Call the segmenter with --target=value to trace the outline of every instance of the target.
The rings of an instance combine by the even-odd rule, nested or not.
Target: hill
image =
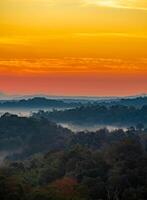
[[[41,108],[39,109],[48,108],[52,108],[56,107],[54,108],[71,107],[75,107],[81,105],[80,103],[72,102],[65,102],[62,100],[53,99],[49,99],[42,97],[35,97],[30,99],[14,100],[0,101],[0,108]]]
[[[101,105],[94,105],[90,104],[92,105],[87,105],[78,107],[76,108],[65,110],[60,111],[56,110],[50,112],[40,111],[38,113],[34,113],[34,117],[41,118],[39,117],[44,117],[52,121],[54,121],[60,123],[68,123],[84,125],[92,124],[107,125],[129,126],[133,125],[137,125],[138,123],[142,123],[147,126],[147,105],[144,105],[144,106],[140,108],[132,106],[118,105],[107,106]]]
[[[50,150],[59,150],[65,148],[72,134],[73,133],[69,130],[56,125],[57,124],[47,121],[49,120],[43,119],[38,119],[22,117],[18,117],[17,115],[12,115],[8,113],[7,113],[1,117],[0,118],[0,151],[1,153],[5,152],[6,156],[7,154],[11,154],[11,157],[14,153],[16,159],[18,154],[20,158],[32,156],[31,155],[33,154],[46,152]]]
[[[105,129],[94,132],[81,132],[74,134],[72,132],[44,119],[24,118],[8,114],[6,114],[0,118],[0,145],[2,153],[8,150],[13,153],[15,149],[20,151],[14,155],[8,156],[4,163],[0,166],[0,199],[5,200],[99,200],[97,199],[105,200],[109,199],[120,200],[147,200],[147,135],[147,130],[141,129],[136,129],[132,127],[126,131],[120,130],[116,130],[111,132]]]

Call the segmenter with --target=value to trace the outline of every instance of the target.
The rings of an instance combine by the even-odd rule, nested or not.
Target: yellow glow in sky
[[[104,83],[110,85],[113,78],[117,76],[122,81],[118,86],[123,85],[123,78],[127,73],[129,77],[125,83],[131,83],[127,93],[132,92],[133,84],[138,85],[137,80],[142,81],[141,85],[135,91],[139,91],[144,92],[147,87],[147,68],[146,64],[147,56],[147,0],[0,0],[0,80],[5,75],[19,75],[26,74],[23,76],[46,76],[52,74],[52,79],[61,73],[65,79],[73,76],[73,82],[79,74],[81,82],[88,78],[88,80],[94,80],[92,76],[97,75],[96,80],[102,80],[102,89]],[[98,82],[89,84],[89,91],[94,87],[98,86]],[[112,85],[113,94],[117,93],[118,87],[115,88],[116,83]],[[95,87],[94,94],[101,94],[96,89]],[[82,94],[89,94],[83,88]],[[107,92],[107,87],[103,87],[106,89],[102,93]],[[107,74],[111,77],[108,81]],[[83,87],[79,88],[79,94]],[[139,75],[139,79],[135,78]],[[70,88],[65,92],[67,93]]]
[[[108,56],[115,57],[130,57],[142,54],[142,58],[146,56],[147,26],[147,1],[143,0],[2,0],[0,3],[0,24],[1,28],[0,35],[0,49],[3,50],[1,54],[2,57],[27,57],[28,55],[33,57],[38,55],[48,57],[52,56],[57,57],[70,56],[91,57],[92,55],[98,57]],[[37,46],[39,50],[36,50]]]
[[[105,6],[117,8],[122,8],[126,9],[124,8],[133,9],[141,9],[146,10],[147,8],[147,1],[145,0],[88,0],[86,1],[90,4],[93,4],[101,6]]]

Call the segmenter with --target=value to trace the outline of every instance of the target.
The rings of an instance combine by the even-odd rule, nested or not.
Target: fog
[[[5,159],[10,156],[11,156],[16,153],[17,155],[17,153],[21,153],[23,149],[18,149],[16,150],[8,150],[10,151],[4,150],[0,151],[0,166],[5,165]]]
[[[10,155],[10,152],[6,151],[0,151],[0,167],[4,162],[5,158],[9,155]]]
[[[96,124],[94,125],[86,125],[88,126],[83,125],[68,123],[57,123],[60,125],[65,128],[67,128],[73,131],[73,132],[86,131],[96,131],[103,128],[107,128],[110,131],[112,131],[116,129],[120,129],[120,128],[124,130],[124,131],[128,128],[126,127],[119,126],[105,125]],[[19,116],[29,117],[30,116],[34,113],[36,113],[40,110],[47,111],[53,111],[54,109],[59,110],[63,110],[68,109],[70,108],[49,108],[45,109],[33,108],[7,108],[3,109],[0,109],[0,116],[1,116],[6,113],[9,112],[7,113],[15,114]]]
[[[54,109],[59,110],[63,110],[68,109],[70,108],[42,108],[44,109],[40,108],[6,108],[2,109],[4,108],[0,108],[0,116],[1,116],[6,113],[17,114],[15,115],[21,116],[28,117],[32,115],[34,113],[36,113],[40,110],[47,111],[53,111]]]
[[[92,131],[94,132],[100,129],[106,128],[110,131],[112,131],[118,129],[123,129],[125,132],[127,129],[127,127],[118,126],[104,125],[94,124],[96,125],[90,125],[84,126],[86,125],[80,125],[68,123],[60,123],[58,124],[65,128],[67,128],[73,131],[73,132],[88,131]]]

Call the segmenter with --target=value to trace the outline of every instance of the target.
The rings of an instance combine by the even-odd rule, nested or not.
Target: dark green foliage
[[[110,131],[106,129],[102,129],[95,132],[81,132],[74,134],[69,130],[61,127],[43,118],[39,119],[33,118],[24,118],[13,115],[6,114],[0,118],[0,135],[1,149],[11,153],[2,165],[0,169],[0,200],[147,200],[147,134],[140,123],[137,128],[131,127],[126,131],[121,130]],[[15,144],[9,145],[12,138]]]
[[[143,124],[147,125],[147,104],[140,108],[138,108],[131,106],[117,105],[107,106],[91,104],[92,105],[87,105],[67,110],[61,111],[57,111],[57,110],[50,112],[39,112],[36,114],[34,114],[34,117],[41,118],[39,117],[44,117],[50,120],[57,122],[66,122],[76,124],[81,124],[85,125],[90,124],[101,124],[112,125],[129,126],[138,124],[138,125],[142,126],[140,127],[137,126],[137,128],[143,128]]]
[[[6,179],[3,177],[0,179],[2,184],[2,191],[5,196],[4,181],[8,181],[7,185],[13,177],[20,177],[15,180],[13,189],[15,189],[18,196],[22,193],[25,199],[26,185],[30,185],[32,189],[27,193],[27,200],[66,200],[95,200],[99,199],[104,200],[110,199],[129,200],[147,200],[147,154],[144,150],[140,142],[133,137],[127,137],[121,141],[118,141],[112,144],[108,144],[103,148],[99,150],[84,147],[81,145],[76,145],[67,150],[55,152],[52,151],[45,155],[36,157],[29,161],[23,161],[23,164],[19,163],[11,164],[8,166],[9,172]],[[19,183],[19,178],[23,184],[23,189]],[[33,172],[37,172],[34,177],[33,176]],[[37,180],[35,185],[33,178]],[[19,184],[21,187],[18,187]]]
[[[38,120],[38,119],[31,118],[19,117],[16,115],[11,115],[7,113],[0,118],[0,150],[3,151],[13,152],[16,153],[15,158],[19,158],[19,154],[21,154],[21,157],[27,157],[33,154],[42,152],[46,152],[53,149],[54,150],[64,149],[71,137],[72,133],[71,131],[58,126],[54,123],[47,121],[49,120],[43,119],[44,118]]]

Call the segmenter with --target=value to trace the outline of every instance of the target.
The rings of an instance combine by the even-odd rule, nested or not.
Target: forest
[[[75,133],[52,122],[46,118],[24,117],[20,117],[7,113],[0,118],[0,155],[6,154],[1,161],[0,172],[0,199],[3,200],[147,200],[147,130],[140,122],[135,126],[131,126],[126,131],[119,129],[110,132],[106,127],[95,132],[85,131]]]
[[[37,113],[34,113],[34,117],[40,118],[43,117],[52,121],[57,122],[66,122],[76,124],[84,124],[82,125],[90,124],[94,124],[107,125],[130,126],[138,124],[136,123],[141,123],[145,125],[147,125],[147,105],[141,106],[143,107],[128,106],[119,104],[117,105],[112,105],[108,106],[97,104],[91,104],[87,105],[83,105],[78,107],[65,110],[61,110],[45,111],[41,110]]]

